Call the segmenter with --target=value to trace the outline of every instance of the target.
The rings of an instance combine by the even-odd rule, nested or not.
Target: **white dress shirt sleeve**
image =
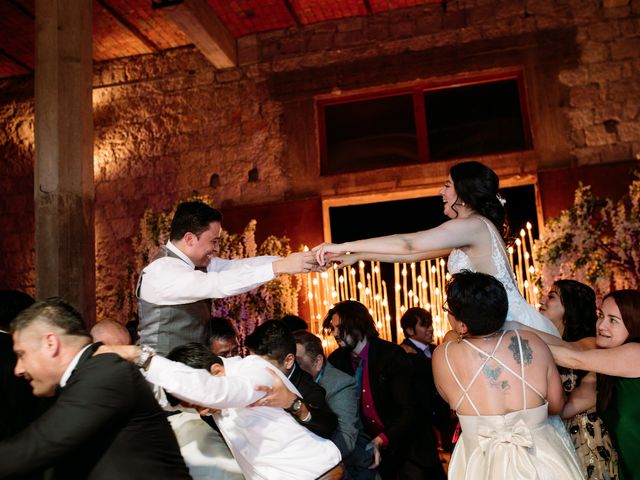
[[[140,293],[140,297],[147,302],[159,305],[175,305],[191,303],[205,299],[227,297],[247,292],[275,278],[272,263],[279,257],[256,257],[248,259],[228,260],[215,259],[210,265],[206,273],[190,268],[184,261],[170,257],[163,257],[153,262],[144,269]]]
[[[188,403],[200,406],[220,409],[227,408],[239,408],[244,407],[263,397],[266,393],[254,390],[257,384],[248,378],[241,377],[215,376],[203,369],[195,369],[178,362],[174,362],[160,356],[154,356],[146,373],[146,380],[163,388],[168,392]]]
[[[244,267],[244,266],[257,267],[266,265],[270,265],[277,260],[281,259],[281,257],[275,256],[258,256],[254,257],[237,259],[224,259],[216,257],[213,258],[207,267],[207,272],[222,272]]]

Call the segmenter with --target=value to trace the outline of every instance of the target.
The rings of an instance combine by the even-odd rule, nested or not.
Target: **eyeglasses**
[[[448,301],[445,301],[442,306],[443,311],[447,313],[448,314],[452,314],[452,312],[448,307]]]

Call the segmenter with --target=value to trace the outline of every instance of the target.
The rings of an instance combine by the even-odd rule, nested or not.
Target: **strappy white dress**
[[[559,332],[552,322],[537,311],[532,305],[528,304],[518,290],[514,273],[509,263],[507,253],[503,242],[494,225],[488,220],[481,216],[476,216],[484,222],[488,229],[492,240],[492,252],[491,257],[495,272],[484,272],[491,274],[502,283],[506,290],[508,298],[509,306],[507,317],[507,321],[514,321],[559,337]],[[458,273],[463,270],[477,271],[475,266],[465,252],[459,249],[453,249],[450,253],[447,267],[450,274]]]
[[[466,398],[477,415],[458,415],[462,429],[462,434],[456,445],[449,464],[448,475],[449,480],[518,480],[522,479],[555,480],[583,479],[584,475],[578,463],[573,447],[566,444],[547,420],[547,411],[548,405],[545,398],[525,379],[521,340],[520,336],[515,330],[518,340],[521,370],[518,374],[494,355],[508,331],[503,331],[491,354],[487,353],[464,339],[464,343],[486,358],[466,387],[462,385],[449,360],[448,353],[449,343],[445,345],[445,356],[450,372],[463,393],[456,405],[456,411]],[[489,360],[493,360],[521,381],[524,409],[501,415],[483,415],[478,410],[468,392]],[[544,403],[536,408],[527,408],[526,391],[528,387],[541,397]]]

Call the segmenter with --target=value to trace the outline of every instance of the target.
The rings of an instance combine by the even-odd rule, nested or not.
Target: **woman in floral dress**
[[[568,400],[561,414],[576,449],[576,452],[589,479],[618,479],[618,457],[604,424],[596,411],[596,373],[560,367],[559,370]],[[555,324],[561,334],[564,341],[573,342],[596,336],[597,311],[595,293],[588,285],[572,280],[557,280],[543,299],[539,311]]]

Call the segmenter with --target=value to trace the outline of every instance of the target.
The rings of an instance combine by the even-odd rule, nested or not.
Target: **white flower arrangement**
[[[556,279],[575,279],[593,287],[600,298],[611,290],[629,288],[636,289],[640,287],[640,177],[637,173],[629,188],[628,194],[617,202],[610,199],[599,199],[594,196],[590,186],[580,185],[576,191],[574,205],[546,223],[544,233],[536,243],[537,260],[541,266],[537,283],[546,292]]]

